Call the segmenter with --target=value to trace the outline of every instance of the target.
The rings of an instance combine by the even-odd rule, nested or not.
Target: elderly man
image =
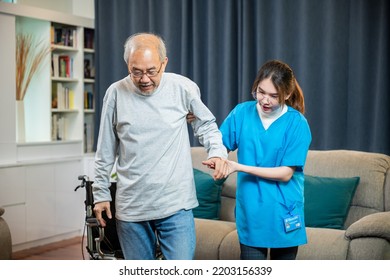
[[[227,153],[213,115],[200,99],[200,91],[197,85],[189,79],[180,75],[164,72],[168,62],[165,45],[161,37],[147,33],[131,35],[125,43],[124,58],[130,75],[112,84],[108,89],[104,98],[95,163],[95,180],[93,186],[93,192],[95,204],[94,212],[101,225],[106,226],[101,212],[106,212],[108,218],[111,218],[110,205],[111,198],[109,190],[111,170],[118,155],[116,166],[117,174],[116,210],[117,230],[122,250],[126,259],[151,259],[155,257],[156,243],[160,244],[161,251],[166,259],[193,259],[196,240],[192,209],[198,206],[193,176],[188,129],[186,117],[189,112],[193,112],[196,118],[192,123],[194,133],[208,152],[208,161],[214,169],[213,178],[218,179],[226,177],[228,173],[226,161]]]

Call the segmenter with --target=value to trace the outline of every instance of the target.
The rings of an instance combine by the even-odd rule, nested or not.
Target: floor
[[[65,240],[37,247],[16,252],[14,252],[12,258],[15,260],[78,260],[89,259],[89,255],[85,249],[86,244],[86,240],[81,237],[77,237]]]

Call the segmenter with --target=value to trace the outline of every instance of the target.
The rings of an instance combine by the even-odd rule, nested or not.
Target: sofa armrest
[[[212,220],[197,218],[195,218],[196,236],[196,242],[195,259],[200,260],[215,260],[220,259],[220,253],[222,244],[225,239],[230,233],[235,231],[236,229],[235,223],[226,221],[218,220]]]
[[[352,224],[346,231],[345,235],[349,240],[364,237],[373,237],[384,238],[390,242],[390,212],[378,212],[380,213],[375,213],[364,217]]]

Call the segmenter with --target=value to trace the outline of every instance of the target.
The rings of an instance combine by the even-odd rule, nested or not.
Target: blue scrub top
[[[237,180],[236,203],[236,224],[240,243],[249,246],[271,248],[279,248],[297,246],[307,243],[306,232],[304,222],[304,178],[303,169],[311,140],[311,132],[307,121],[303,115],[289,106],[286,113],[281,116],[270,125],[268,129],[264,129],[256,107],[256,101],[249,101],[237,105],[231,112],[220,127],[223,137],[223,141],[228,150],[233,151],[237,149],[238,162],[245,165],[261,167],[296,166],[296,169],[292,178],[287,182],[279,182],[268,180],[242,172],[238,173]],[[289,231],[285,231],[285,219],[299,216],[301,228]]]

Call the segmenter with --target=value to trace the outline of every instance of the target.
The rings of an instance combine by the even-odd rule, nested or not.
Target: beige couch
[[[12,244],[10,231],[8,225],[2,216],[4,212],[4,208],[0,207],[0,260],[7,260],[11,259],[12,253]]]
[[[347,218],[344,225],[345,230],[324,228],[307,228],[308,244],[299,247],[297,259],[308,260],[315,259],[319,260],[372,259],[390,259],[390,157],[382,154],[343,150],[318,151],[310,150],[308,156],[305,169],[305,173],[309,175],[327,177],[347,177],[360,176],[360,181],[353,198]],[[236,180],[236,174],[232,174],[224,183],[222,192],[221,203],[220,220],[195,219],[196,224],[197,244],[195,258],[205,260],[210,259],[214,260],[221,259],[239,259],[239,247],[234,215]],[[193,167],[198,169],[211,172],[200,163],[208,156],[202,147],[193,147],[192,152]],[[230,153],[229,158],[236,159],[236,153]]]

